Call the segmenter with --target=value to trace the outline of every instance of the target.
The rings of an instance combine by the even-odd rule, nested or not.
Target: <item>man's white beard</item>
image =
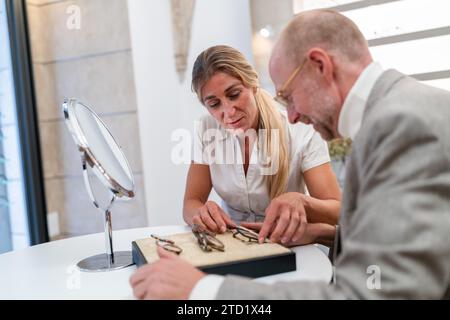
[[[337,109],[337,102],[335,102],[332,96],[320,93],[320,90],[318,85],[312,81],[306,83],[310,85],[309,98],[311,103],[314,107],[314,111],[310,118],[313,124],[321,130],[317,130],[321,135],[323,139],[327,140],[331,140],[337,138],[334,128],[334,116]]]

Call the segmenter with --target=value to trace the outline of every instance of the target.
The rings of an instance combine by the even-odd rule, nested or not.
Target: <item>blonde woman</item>
[[[195,61],[192,76],[192,88],[208,112],[197,124],[194,140],[193,160],[188,173],[183,210],[184,220],[190,225],[197,224],[219,233],[225,232],[228,226],[239,224],[255,228],[264,220],[266,210],[270,207],[277,207],[277,210],[286,210],[282,216],[289,221],[285,230],[271,230],[284,235],[283,239],[270,238],[285,243],[298,240],[295,235],[302,234],[306,226],[305,216],[309,223],[315,224],[308,228],[309,232],[304,242],[319,242],[324,232],[332,237],[334,227],[338,219],[341,195],[335,176],[331,169],[330,160],[326,143],[312,127],[302,124],[291,125],[284,111],[280,110],[270,95],[259,86],[257,73],[241,53],[236,49],[226,46],[214,46],[202,52]],[[290,212],[288,207],[284,208],[275,206],[279,197],[288,197],[292,193],[296,193],[295,200],[301,199],[303,212]],[[208,200],[212,187],[222,199],[221,204]]]

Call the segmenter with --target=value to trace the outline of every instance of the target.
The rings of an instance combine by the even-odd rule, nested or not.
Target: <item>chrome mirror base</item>
[[[110,209],[116,200],[115,194],[113,192],[110,202],[105,209],[96,200],[92,190],[87,170],[88,169],[87,162],[87,154],[83,152],[82,159],[83,176],[86,188],[94,206],[102,212],[104,216],[104,231],[105,237],[106,253],[95,255],[82,260],[77,264],[78,270],[85,272],[104,272],[118,270],[133,265],[132,252],[130,251],[119,251],[115,252],[113,249],[113,243],[112,220]]]
[[[104,272],[116,270],[124,268],[133,265],[132,255],[131,251],[116,251],[113,255],[109,255],[105,253],[92,256],[82,260],[77,264],[78,270],[85,272]]]

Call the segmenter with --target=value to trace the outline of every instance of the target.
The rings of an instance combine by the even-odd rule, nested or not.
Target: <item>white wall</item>
[[[150,226],[182,223],[182,203],[188,165],[174,165],[171,160],[171,149],[177,144],[171,141],[171,135],[174,130],[180,128],[191,130],[196,119],[206,112],[190,89],[191,73],[194,60],[201,51],[210,46],[218,44],[225,44],[235,47],[245,54],[248,59],[252,61],[250,12],[248,0],[197,0],[193,20],[188,66],[184,84],[179,82],[174,63],[169,0],[128,0],[130,28],[138,109],[148,220]]]

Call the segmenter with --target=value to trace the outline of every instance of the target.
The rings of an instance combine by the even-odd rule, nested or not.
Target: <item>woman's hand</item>
[[[265,218],[259,234],[259,242],[263,243],[266,237],[270,236],[270,241],[275,242],[280,242],[283,244],[294,242],[301,238],[305,230],[307,224],[306,211],[304,205],[304,195],[300,193],[292,192],[291,192],[280,195],[272,200],[265,212]]]
[[[296,242],[292,241],[284,244],[285,246],[290,247],[309,244],[318,243],[325,245],[330,247],[333,242],[335,234],[335,226],[323,223],[307,223],[304,232],[298,229],[297,231],[302,233],[295,236]],[[259,222],[259,223],[244,222],[240,224],[245,228],[251,229],[257,232],[261,230],[263,223]]]
[[[304,232],[302,231],[301,230],[302,234],[298,235],[296,242],[290,241],[292,242],[283,243],[286,247],[290,247],[295,246],[310,244],[317,242],[317,237],[315,232],[313,231],[316,231],[314,224],[307,224],[306,228],[305,228]],[[240,225],[259,233],[264,223],[260,222],[254,222],[256,223],[248,222],[244,222]]]
[[[330,247],[332,246],[334,239],[336,230],[334,225],[330,225],[325,223],[309,223],[306,225],[306,229],[302,236],[295,241],[285,244],[289,247],[317,243]]]
[[[236,225],[226,213],[222,209],[218,204],[213,201],[207,201],[203,206],[198,209],[199,213],[192,218],[192,224],[196,224],[211,231],[215,233],[223,233],[227,230],[227,226],[236,227]]]

